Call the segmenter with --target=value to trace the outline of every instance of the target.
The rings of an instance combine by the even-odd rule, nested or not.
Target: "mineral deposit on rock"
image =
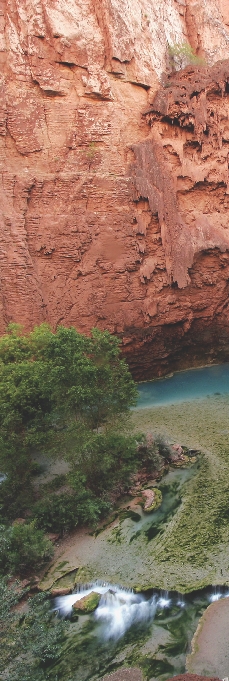
[[[22,322],[27,330],[37,323],[48,320],[54,328],[60,323],[76,326],[80,331],[88,333],[93,325],[121,335],[125,353],[136,378],[148,377],[194,363],[228,356],[228,313],[229,247],[228,224],[229,72],[229,4],[224,0],[131,0],[28,0],[0,0],[0,181],[1,333],[10,321]],[[173,49],[188,43],[202,61],[171,74]]]

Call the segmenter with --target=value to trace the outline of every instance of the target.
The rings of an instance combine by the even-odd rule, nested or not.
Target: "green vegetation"
[[[90,338],[80,334],[73,328],[59,327],[54,334],[45,323],[25,336],[19,326],[11,325],[7,333],[0,340],[0,469],[7,475],[0,487],[1,516],[3,520],[2,541],[10,541],[9,558],[2,557],[2,571],[29,570],[49,554],[45,550],[45,539],[40,530],[63,533],[85,523],[95,528],[101,518],[109,513],[116,498],[128,490],[133,475],[140,465],[149,474],[169,460],[171,456],[170,449],[161,438],[154,439],[152,435],[132,436],[125,430],[129,408],[136,400],[137,391],[126,364],[120,356],[119,341],[108,333],[93,329]],[[69,474],[38,488],[34,498],[33,475],[39,473],[39,465],[34,462],[34,454],[65,458],[70,468]],[[30,523],[18,528],[8,528],[8,523],[18,516],[25,517],[29,510]],[[28,545],[34,532],[34,558],[31,550],[27,550],[27,564],[22,554],[24,545]],[[21,552],[17,548],[16,534],[21,536]]]
[[[20,604],[20,600],[23,596],[23,591],[19,582],[15,582],[9,587],[4,580],[0,580],[0,637],[1,641],[0,666],[1,677],[8,681],[43,681],[49,678],[49,668],[59,659],[68,629],[68,623],[61,620],[50,610],[50,602],[46,595],[38,594],[27,602],[23,609],[14,608]]]
[[[228,521],[229,495],[228,485],[229,463],[228,422],[228,396],[212,396],[212,397],[187,403],[170,405],[152,409],[133,411],[132,416],[133,426],[148,431],[153,420],[155,430],[163,433],[165,437],[169,433],[175,442],[180,442],[202,451],[193,469],[195,473],[184,486],[181,496],[181,501],[174,516],[168,519],[163,532],[157,534],[147,546],[147,553],[144,553],[145,546],[138,540],[143,562],[150,556],[151,563],[147,567],[148,575],[142,579],[136,578],[141,585],[146,584],[188,592],[211,584],[228,584],[229,540],[229,525]],[[163,485],[160,486],[164,498]]]
[[[74,528],[79,524],[88,524],[93,527],[97,524],[101,516],[105,515],[109,511],[111,507],[109,502],[102,499],[98,498],[85,488],[84,478],[79,483],[78,489],[74,489],[70,488],[70,490],[57,495],[53,494],[47,497],[43,497],[33,506],[33,513],[37,527],[44,529],[46,531],[54,531],[61,534]]]
[[[38,569],[43,562],[48,560],[52,557],[53,549],[51,542],[45,537],[43,532],[37,529],[34,522],[26,524],[18,524],[8,527],[0,526],[0,574],[18,573],[22,575],[34,569]]]
[[[152,473],[156,470],[157,471],[165,464],[169,463],[173,457],[171,446],[167,443],[165,439],[159,435],[154,435],[149,432],[145,434],[140,434],[139,439],[138,452],[142,467],[146,469],[148,473]]]
[[[90,504],[92,497],[85,492],[84,479],[76,480],[80,465],[84,457],[88,475],[94,457],[98,461],[104,454],[104,465],[107,475],[112,468],[111,452],[105,457],[106,444],[110,449],[115,436],[106,434],[107,428],[113,428],[117,421],[121,424],[130,407],[136,401],[136,389],[125,362],[120,356],[119,341],[108,333],[93,329],[90,339],[80,334],[73,328],[58,327],[56,334],[45,324],[35,328],[29,335],[24,335],[19,327],[11,326],[8,333],[0,339],[0,468],[8,476],[1,486],[2,516],[11,519],[24,512],[32,502],[31,476],[33,472],[33,452],[41,452],[55,456],[60,455],[70,460],[72,472],[76,473],[73,487],[82,502],[83,490],[86,504]],[[118,447],[127,447],[124,436]],[[60,507],[66,506],[66,500],[61,497]],[[68,505],[75,506],[71,498]],[[93,476],[97,466],[93,465]],[[99,509],[95,507],[96,517]],[[100,474],[103,466],[101,461]],[[68,519],[65,526],[69,526]]]
[[[205,66],[205,61],[201,56],[196,55],[194,50],[188,42],[184,42],[182,43],[176,43],[173,45],[168,45],[169,63],[172,70],[179,70],[183,68],[188,65]]]
[[[162,502],[162,494],[160,490],[156,488],[155,487],[154,492],[155,495],[153,503],[149,507],[144,509],[146,513],[151,513],[152,511],[158,509]]]

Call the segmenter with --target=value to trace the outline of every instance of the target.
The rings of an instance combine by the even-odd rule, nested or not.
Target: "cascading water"
[[[213,592],[210,594],[209,599],[210,602],[214,602],[219,600],[222,598],[224,598],[229,597],[229,592],[227,588],[223,588],[219,589],[218,587],[214,587]]]
[[[168,608],[171,602],[168,592],[161,592],[160,596],[153,594],[150,598],[146,598],[143,594],[137,594],[131,591],[109,584],[94,583],[83,588],[78,588],[75,593],[65,596],[61,596],[55,599],[55,604],[54,609],[59,611],[62,616],[66,616],[71,614],[73,605],[79,600],[93,592],[101,593],[101,599],[99,604],[95,611],[94,616],[98,623],[100,624],[99,633],[104,640],[112,638],[116,640],[122,637],[129,628],[134,624],[142,624],[153,621],[157,608],[161,609]]]
[[[54,608],[59,611],[62,616],[66,616],[71,614],[73,605],[78,601],[84,597],[95,591],[101,595],[101,600],[94,614],[94,616],[100,625],[99,630],[99,634],[104,640],[112,638],[117,640],[124,635],[127,630],[135,623],[145,623],[153,619],[156,611],[157,606],[160,600],[154,595],[148,600],[142,595],[136,594],[132,591],[121,589],[120,587],[108,584],[93,583],[93,584],[83,589],[78,589],[77,592],[66,596],[61,596],[55,599],[55,604]],[[163,603],[163,597],[161,597],[161,603],[160,607],[165,607]]]
[[[106,583],[103,584],[95,583],[88,585],[82,586],[78,586],[76,592],[65,596],[60,596],[55,599],[55,604],[54,609],[59,611],[61,616],[65,616],[70,615],[72,611],[72,607],[76,602],[80,600],[94,591],[100,594],[105,594],[109,587]]]
[[[60,615],[65,617],[71,615],[73,606],[78,601],[87,596],[93,592],[100,594],[101,598],[99,604],[94,613],[94,617],[100,625],[99,632],[100,636],[104,639],[112,639],[119,640],[133,624],[143,624],[153,620],[157,610],[169,609],[172,605],[182,609],[186,607],[186,602],[182,596],[175,597],[167,591],[162,591],[159,593],[154,593],[148,598],[142,594],[137,594],[132,591],[106,583],[95,582],[91,584],[83,586],[78,586],[76,592],[68,595],[57,597],[55,600],[54,610],[59,611]],[[222,588],[214,587],[213,591],[207,595],[208,602],[213,602],[229,596],[228,590]]]
[[[158,600],[158,606],[163,609],[163,608],[167,608],[170,606],[171,602],[171,598],[169,598],[169,594],[167,590],[166,592],[162,592],[162,593]]]
[[[99,604],[92,614],[81,612],[77,618],[73,618],[71,625],[72,639],[69,645],[77,670],[77,681],[94,681],[120,666],[147,666],[149,677],[156,678],[161,681],[176,674],[184,673],[186,656],[200,617],[211,602],[229,596],[228,587],[211,587],[184,595],[174,592],[155,590],[141,594],[106,582],[94,582],[94,583],[78,586],[76,592],[69,595],[57,597],[53,608],[62,616],[71,616],[74,604],[94,591],[101,595]]]
[[[156,598],[154,597],[148,601],[139,595],[118,590],[115,592],[110,590],[102,596],[100,603],[95,613],[95,617],[101,624],[101,633],[104,639],[113,639],[117,640],[122,637],[129,628],[134,624],[140,624],[145,623],[153,619],[156,611]]]

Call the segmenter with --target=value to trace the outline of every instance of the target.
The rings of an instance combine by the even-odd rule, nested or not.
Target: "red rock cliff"
[[[229,278],[229,235],[228,228],[229,62],[225,61],[229,54],[229,13],[225,0],[166,0],[156,3],[151,0],[50,0],[0,0],[0,165],[0,183],[1,333],[10,320],[19,321],[27,328],[46,319],[54,326],[61,322],[88,333],[93,324],[121,335],[125,352],[136,377],[141,378],[207,360],[228,358],[229,344],[228,282]],[[167,77],[172,46],[188,42],[205,61],[203,66],[189,67]]]

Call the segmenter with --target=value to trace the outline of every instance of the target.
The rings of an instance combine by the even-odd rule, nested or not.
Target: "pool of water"
[[[164,531],[164,526],[172,519],[182,500],[182,491],[183,485],[191,479],[195,475],[196,469],[196,465],[195,464],[187,468],[171,470],[164,476],[161,482],[158,486],[162,493],[162,504],[157,510],[147,514],[139,507],[139,520],[136,522],[131,522],[131,520],[127,520],[122,523],[123,532],[125,528],[125,537],[130,543],[133,541],[143,532],[148,542],[149,541]]]
[[[103,676],[123,667],[141,667],[145,681],[163,681],[177,674],[184,673],[186,657],[190,651],[192,638],[197,627],[199,619],[210,602],[229,595],[227,587],[211,587],[184,595],[174,592],[159,591],[155,589],[144,593],[136,593],[105,581],[81,586],[76,593],[61,597],[55,601],[54,607],[62,616],[70,618],[70,629],[64,652],[49,672],[50,681],[100,681]],[[131,552],[137,545],[139,534],[152,556],[159,534],[164,533],[169,523],[173,522],[182,501],[184,491],[198,467],[198,460],[195,465],[184,469],[170,470],[158,485],[162,492],[163,501],[157,512],[147,515],[139,507],[137,513],[122,518],[110,533],[111,537],[111,547],[115,546],[117,553],[117,561],[123,546],[129,547],[131,573]],[[216,394],[229,394],[229,363],[227,364],[180,372],[171,377],[140,384],[138,408],[157,406],[192,400]],[[78,615],[73,607],[74,602],[91,591],[98,591],[102,596],[98,607],[94,613]],[[105,550],[109,550],[109,545],[105,544]],[[122,541],[119,546],[118,540],[121,536]]]
[[[109,583],[101,582],[79,586],[74,593],[56,598],[53,606],[62,616],[71,618],[71,631],[67,645],[66,654],[50,674],[50,680],[66,681],[68,675],[77,669],[77,681],[95,681],[107,673],[124,666],[141,666],[145,679],[156,678],[161,681],[177,673],[184,672],[186,656],[200,616],[211,600],[222,596],[225,591],[209,589],[184,596],[178,593],[161,591],[155,589],[142,594]],[[159,485],[163,495],[163,502],[156,512],[145,514],[139,506],[139,514],[121,519],[117,529],[122,533],[126,543],[132,544],[141,533],[147,543],[152,542],[158,533],[164,532],[164,527],[172,520],[182,500],[183,486],[189,483],[190,478],[194,475],[198,464],[187,468],[171,470],[164,476]],[[79,615],[78,620],[74,613],[73,604],[93,591],[101,594],[101,600],[95,612],[90,615]]]
[[[74,594],[56,599],[55,606],[63,616],[71,615],[73,602],[92,591],[98,591],[101,595],[100,605],[92,615],[81,615],[73,624],[66,651],[66,658],[50,672],[50,679],[65,679],[69,661],[71,655],[71,672],[77,671],[77,677],[73,675],[74,681],[95,681],[104,675],[124,666],[140,666],[146,680],[155,678],[162,681],[175,674],[184,673],[186,656],[190,650],[191,640],[200,617],[210,602],[229,595],[227,588],[207,588],[184,596],[175,592],[162,592],[155,590],[141,595],[104,582],[87,585]]]
[[[192,369],[178,372],[170,377],[159,379],[153,381],[141,383],[138,386],[139,396],[137,408],[144,408],[188,401],[213,395],[222,395],[229,394],[229,363],[224,363],[226,364],[209,366],[197,369]]]

